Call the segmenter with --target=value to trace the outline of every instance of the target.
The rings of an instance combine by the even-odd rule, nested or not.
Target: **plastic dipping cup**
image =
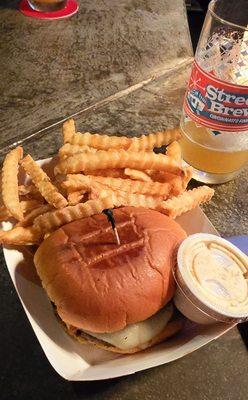
[[[248,318],[248,258],[243,252],[226,240],[214,235],[198,233],[190,236],[182,242],[179,248],[177,259],[177,265],[174,271],[174,276],[177,283],[177,288],[174,298],[174,302],[179,311],[189,319],[200,324],[212,324],[217,322],[234,323],[245,322]]]

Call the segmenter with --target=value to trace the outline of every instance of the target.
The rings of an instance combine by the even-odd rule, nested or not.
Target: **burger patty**
[[[64,327],[71,335],[89,342],[99,344],[100,341],[105,346],[113,346],[122,350],[128,350],[139,347],[139,348],[146,347],[146,344],[163,331],[173,315],[174,309],[172,303],[169,303],[155,314],[146,320],[133,324],[128,325],[122,330],[111,333],[98,333],[81,330],[71,325],[65,324],[60,318],[56,312],[57,316],[61,322],[63,322]]]

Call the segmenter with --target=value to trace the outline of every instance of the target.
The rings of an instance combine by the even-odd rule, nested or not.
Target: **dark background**
[[[201,30],[204,20],[208,5],[210,1],[208,0],[186,0],[186,4],[188,13],[188,19],[190,32],[194,51],[195,51]]]

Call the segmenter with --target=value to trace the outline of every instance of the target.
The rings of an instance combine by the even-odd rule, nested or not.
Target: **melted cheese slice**
[[[141,348],[146,347],[145,344],[155,337],[164,329],[168,322],[171,318],[173,313],[173,305],[170,303],[163,308],[158,312],[151,317],[143,321],[126,326],[124,329],[111,333],[96,333],[85,331],[88,334],[94,337],[110,344],[114,346],[124,350],[131,349],[137,347]]]

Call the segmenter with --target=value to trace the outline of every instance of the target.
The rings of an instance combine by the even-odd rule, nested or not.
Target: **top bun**
[[[186,234],[179,224],[161,213],[143,208],[126,207],[114,210],[114,215],[121,242],[120,246],[116,246],[112,228],[105,215],[101,214],[79,220],[65,225],[50,235],[39,247],[34,258],[35,265],[43,285],[49,297],[56,305],[58,314],[64,322],[80,329],[96,332],[111,332],[122,329],[127,325],[147,319],[165,305],[173,296],[175,288],[172,272],[177,249]]]

